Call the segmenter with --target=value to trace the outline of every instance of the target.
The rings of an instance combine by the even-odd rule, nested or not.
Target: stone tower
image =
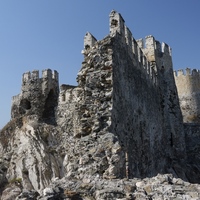
[[[178,92],[180,103],[181,108],[183,116],[183,121],[186,123],[200,123],[200,73],[199,71],[195,69],[191,70],[188,68],[184,71],[185,70],[179,70],[174,72],[174,75],[178,91]]]
[[[128,178],[153,176],[159,173],[164,173],[175,172],[179,176],[179,166],[184,163],[186,157],[185,146],[185,137],[182,120],[177,91],[173,74],[171,49],[167,44],[158,42],[152,35],[146,37],[144,42],[142,39],[136,41],[133,37],[131,31],[127,28],[121,15],[115,11],[111,11],[109,20],[110,32],[104,39],[97,41],[91,33],[86,33],[84,40],[84,50],[82,51],[84,58],[81,69],[78,74],[77,78],[78,86],[62,85],[60,93],[58,98],[58,77],[57,72],[52,73],[50,70],[45,70],[41,79],[37,71],[25,73],[23,76],[21,93],[17,96],[13,98],[12,111],[12,118],[23,116],[35,117],[38,121],[57,124],[56,128],[62,131],[62,156],[58,160],[62,161],[62,173],[70,177],[81,178],[91,176],[100,176],[106,178]]]
[[[53,71],[53,72],[49,69],[42,71],[42,75],[41,79],[39,76],[39,71],[36,70],[31,72],[24,73],[22,77],[22,82],[21,93],[18,95],[13,97],[12,104],[11,113],[11,117],[13,118],[17,118],[23,116],[30,116],[36,120],[43,121],[49,123],[54,123],[55,121],[55,107],[57,106],[59,91],[59,84],[58,75],[57,71]]]
[[[121,148],[117,155],[110,156],[117,160],[111,162],[109,169],[104,173],[115,176],[141,177],[154,175],[159,172],[164,173],[171,168],[175,169],[174,163],[181,162],[185,157],[185,144],[181,110],[179,104],[177,91],[173,75],[171,52],[171,48],[166,44],[155,40],[154,36],[146,36],[145,45],[142,39],[136,41],[133,37],[130,30],[126,26],[123,19],[119,13],[113,10],[110,14],[110,34],[101,41],[96,41],[95,37],[87,33],[84,39],[84,60],[82,67],[77,77],[78,85],[84,91],[84,95],[80,103],[82,108],[79,116],[85,116],[81,120],[79,132],[75,134],[84,137],[90,135],[109,132],[116,136]]]

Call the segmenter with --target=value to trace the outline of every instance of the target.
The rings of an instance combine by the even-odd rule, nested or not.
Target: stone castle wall
[[[141,45],[141,39],[137,44],[128,30],[123,23],[124,21],[118,13],[113,12],[110,16],[110,32],[113,38],[113,42],[112,51],[113,90],[112,126],[112,132],[118,136],[122,146],[127,155],[129,175],[130,177],[139,176],[146,176],[155,174],[159,172],[162,173],[171,165],[170,161],[175,157],[183,158],[185,154],[184,134],[183,129],[182,120],[175,83],[173,77],[172,62],[170,49],[167,45],[163,43],[163,49],[152,35],[146,38],[146,45],[145,49],[140,49]]]
[[[174,75],[178,92],[180,103],[181,108],[183,116],[183,121],[186,123],[200,123],[200,73],[199,71],[195,69],[191,70],[188,67],[185,71],[183,70],[179,70],[174,72]]]
[[[78,87],[61,89],[59,105],[57,111],[57,123],[64,123],[69,136],[74,138],[72,143],[77,143],[73,149],[75,153],[65,162],[74,168],[81,163],[81,168],[82,172],[77,173],[79,177],[83,174],[97,173],[102,176],[107,177],[135,177],[152,176],[159,172],[162,173],[167,172],[172,165],[172,160],[178,157],[175,163],[181,161],[185,156],[185,141],[182,120],[181,111],[179,106],[177,93],[173,76],[171,53],[170,47],[164,43],[162,45],[151,36],[146,37],[146,47],[141,46],[141,40],[137,41],[133,38],[129,29],[125,26],[124,21],[120,14],[113,11],[110,15],[110,34],[101,41],[97,41],[92,34],[87,33],[84,39],[84,60],[80,71],[77,77]],[[103,159],[103,165],[99,158],[100,154]],[[66,173],[71,174],[67,168]],[[87,146],[84,138],[87,138]],[[85,149],[82,153],[79,149]],[[89,152],[93,152],[92,156]],[[91,165],[93,169],[91,173]],[[98,161],[99,165],[95,162]]]
[[[11,117],[14,118],[20,117],[24,115],[34,115],[36,119],[50,123],[54,121],[55,115],[55,107],[57,106],[59,89],[58,76],[58,75],[57,71],[53,71],[49,69],[42,71],[42,75],[41,79],[39,76],[39,72],[40,71],[36,70],[32,72],[27,72],[23,74],[22,78],[22,82],[21,93],[13,98],[11,112]]]
[[[146,36],[145,41],[141,39],[136,41],[133,37],[131,32],[126,26],[123,19],[119,13],[112,11],[110,15],[110,34],[98,42],[91,33],[86,33],[84,38],[83,63],[77,77],[78,86],[62,85],[58,89],[58,76],[57,72],[52,73],[51,70],[45,70],[41,79],[38,71],[24,73],[22,81],[22,89],[20,94],[13,98],[12,111],[12,118],[34,115],[38,121],[53,125],[53,129],[57,135],[58,144],[55,151],[61,170],[60,175],[80,179],[91,176],[110,178],[126,178],[153,176],[159,173],[173,173],[182,178],[186,178],[186,170],[180,168],[187,163],[187,153],[194,150],[185,144],[185,131],[189,130],[188,139],[193,142],[193,129],[187,129],[184,125],[178,97],[179,85],[177,90],[173,74],[171,49],[167,44],[158,42],[153,36]]]

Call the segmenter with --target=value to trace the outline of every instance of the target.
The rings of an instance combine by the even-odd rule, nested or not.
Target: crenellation
[[[91,48],[93,45],[94,47],[94,45],[97,40],[91,33],[87,32],[84,38],[84,49],[87,50]]]
[[[174,77],[177,78],[180,76],[180,77],[184,76],[182,77],[194,77],[195,79],[196,76],[200,76],[200,70],[196,69],[192,69],[192,70],[189,68],[185,68],[187,69],[183,69],[175,70],[174,73]]]
[[[149,49],[155,49],[156,45],[155,38],[151,35],[149,35],[145,37],[145,47]]]
[[[183,69],[175,71],[174,76],[178,92],[179,97],[179,101],[181,108],[183,116],[183,121],[186,123],[200,123],[200,97],[200,74],[199,70],[195,69],[191,70],[190,68],[186,68],[184,71]]]
[[[29,72],[25,72],[22,76],[22,83],[26,83],[27,82],[31,79],[31,75],[30,70]]]
[[[156,41],[155,45],[156,43],[155,48],[158,52],[162,52],[161,42],[160,44],[160,42],[156,40],[155,43]]]
[[[31,72],[31,79],[34,80],[38,80],[39,78],[39,70],[35,70]]]
[[[30,71],[23,74],[22,77],[22,83],[26,83],[30,81],[30,80],[37,81],[35,80],[45,79],[49,80],[49,81],[53,79],[53,80],[58,81],[59,77],[57,76],[59,76],[57,71],[55,70],[52,71],[51,69],[46,69],[42,71],[42,78],[40,78],[39,71],[40,70],[33,70],[31,73]]]
[[[184,75],[184,70],[183,69],[179,69],[178,71],[177,69],[177,77],[180,76]]]
[[[145,40],[145,44],[143,40],[144,39],[141,39],[135,40],[132,35],[131,31],[126,26],[123,19],[120,14],[115,11],[112,11],[110,15],[110,35],[111,37],[115,37],[117,31],[119,33],[122,40],[125,39],[125,42],[128,47],[128,53],[132,58],[132,54],[136,59],[134,61],[136,65],[140,67],[140,70],[142,70],[142,73],[146,74],[146,77],[151,77],[150,79],[154,85],[157,81],[157,68],[156,61],[157,57],[156,50],[161,52],[161,44],[157,41],[155,39],[152,35],[146,36]]]
[[[59,79],[59,73],[55,70],[53,70],[52,73],[52,78],[56,81],[60,80]]]
[[[186,75],[191,75],[191,69],[190,68],[186,68]]]
[[[137,45],[142,49],[144,48],[144,42],[143,38],[138,39],[135,41],[137,41]]]
[[[13,98],[12,102],[11,117],[13,118],[23,116],[24,114],[29,115],[33,115],[38,116],[38,120],[39,119],[50,121],[53,119],[50,119],[54,116],[54,112],[49,113],[48,109],[55,107],[57,103],[57,98],[59,91],[59,83],[58,72],[54,70],[53,73],[51,69],[46,69],[42,71],[42,76],[40,79],[39,74],[39,70],[34,70],[31,72],[27,72],[23,74],[22,79],[22,85],[20,94]],[[49,105],[50,103],[48,102],[51,102],[51,106]]]
[[[122,14],[120,14],[113,10],[112,12],[111,10],[110,17],[110,35],[113,36],[116,34],[117,31],[120,35],[125,36],[125,26],[124,22],[125,22],[121,15]]]
[[[52,74],[52,70],[50,69],[46,69],[42,71],[42,78],[45,79],[52,80],[53,76]]]
[[[155,39],[152,35],[148,35],[150,36],[146,36],[145,39],[145,48],[143,50],[146,56],[148,61],[151,62],[155,62],[156,58],[155,47],[156,46]]]
[[[58,89],[58,71],[46,69],[41,72],[43,77],[39,78],[39,71],[28,72],[23,74],[23,82],[33,79],[23,86],[23,91],[17,96],[13,98],[12,118],[27,115],[38,116],[39,121],[55,125],[55,129],[60,126],[65,135],[63,142],[67,144],[62,151],[70,154],[70,162],[77,166],[73,168],[67,159],[62,171],[71,177],[79,178],[89,174],[91,168],[93,174],[102,177],[129,178],[151,176],[160,173],[167,173],[172,169],[179,172],[179,165],[185,158],[185,137],[183,129],[183,121],[178,100],[177,89],[185,104],[187,110],[191,103],[200,108],[200,84],[199,71],[190,69],[174,71],[173,77],[171,54],[171,48],[165,43],[161,43],[150,35],[136,41],[133,37],[131,31],[125,26],[123,18],[115,11],[111,11],[110,16],[110,34],[105,38],[99,41],[89,32],[84,36],[84,60],[80,71],[77,77],[78,86],[62,85]],[[105,161],[101,166],[101,154]],[[73,170],[78,168],[81,163],[81,171]],[[189,115],[199,117],[195,112]],[[63,157],[59,159],[64,163]],[[73,149],[71,144],[73,140]],[[33,81],[38,79],[41,81]]]
[[[192,76],[199,76],[199,70],[195,69],[193,69],[192,72]]]
[[[162,52],[167,55],[171,56],[171,48],[168,46],[169,45],[163,42],[162,43]]]

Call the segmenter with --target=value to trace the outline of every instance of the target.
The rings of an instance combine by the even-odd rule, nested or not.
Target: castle
[[[28,72],[23,75],[21,93],[13,98],[11,116],[15,118],[26,117],[28,121],[33,119],[38,123],[45,123],[59,128],[60,134],[62,129],[63,139],[59,142],[65,146],[60,151],[59,164],[62,168],[62,174],[81,178],[89,174],[96,175],[106,178],[128,178],[153,176],[159,173],[172,173],[186,180],[193,181],[200,181],[198,162],[199,158],[196,151],[199,147],[199,128],[200,116],[199,101],[200,76],[199,71],[186,69],[186,74],[181,71],[173,72],[171,49],[167,44],[158,42],[152,35],[146,37],[144,42],[142,39],[135,40],[130,30],[126,27],[122,16],[114,10],[110,14],[110,34],[98,42],[93,35],[89,33],[85,34],[82,67],[77,76],[78,86],[61,85],[59,92],[58,72],[44,69],[41,79],[38,71]]]

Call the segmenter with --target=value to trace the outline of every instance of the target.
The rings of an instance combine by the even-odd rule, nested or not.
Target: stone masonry
[[[23,73],[21,93],[13,98],[11,112],[12,120],[0,131],[0,182],[0,188],[6,189],[6,184],[19,179],[22,188],[28,191],[37,191],[34,195],[44,192],[48,196],[48,189],[42,190],[50,184],[60,183],[64,180],[70,180],[75,184],[85,184],[93,180],[99,180],[99,184],[117,179],[122,181],[113,181],[114,185],[127,182],[125,180],[131,179],[130,184],[134,182],[133,180],[169,173],[186,181],[195,182],[200,182],[200,169],[198,152],[200,147],[199,105],[198,100],[200,75],[195,69],[191,73],[188,69],[185,76],[181,71],[173,75],[171,49],[166,43],[161,43],[150,35],[143,39],[135,40],[131,32],[126,26],[122,17],[118,12],[112,11],[109,18],[110,33],[103,39],[99,41],[89,32],[84,36],[84,48],[82,52],[84,56],[81,68],[77,76],[77,86],[63,84],[59,87],[58,73],[49,69],[43,71],[41,79],[38,71]],[[145,187],[148,192],[140,194],[143,196],[152,194],[157,195],[152,187],[146,188],[145,183],[141,182],[137,187],[136,197]],[[105,187],[100,193],[96,192],[97,199],[103,199]],[[125,198],[125,194],[121,191],[121,187],[118,197]],[[175,196],[171,186],[168,186],[170,195]],[[170,185],[172,181],[164,178],[166,183]],[[166,175],[171,180],[176,180],[170,175]],[[66,188],[74,187],[66,184]],[[160,179],[166,176],[159,175]]]
[[[29,73],[23,74],[23,80],[22,91],[20,95],[14,98],[12,109],[12,117],[21,115],[36,116],[41,120],[45,121],[44,113],[47,109],[47,115],[55,119],[55,124],[64,127],[69,137],[74,137],[72,144],[76,143],[74,149],[76,157],[74,156],[69,147],[65,149],[71,156],[69,163],[79,162],[74,167],[79,163],[82,163],[83,173],[87,173],[88,165],[94,165],[97,169],[95,173],[105,177],[143,177],[156,175],[158,173],[172,172],[179,173],[179,165],[184,163],[186,155],[185,146],[185,136],[180,107],[177,92],[173,75],[171,49],[167,44],[156,41],[153,36],[147,36],[144,41],[140,39],[136,41],[133,37],[130,30],[126,27],[123,19],[119,13],[112,11],[110,14],[110,34],[100,41],[97,41],[95,37],[89,32],[85,35],[84,42],[84,60],[80,71],[77,77],[78,86],[74,86],[62,85],[58,99],[58,92],[57,84],[50,73],[49,79],[38,79],[38,75],[34,82],[34,71],[31,77]],[[108,132],[112,138],[110,146],[119,146],[117,152],[113,154],[113,150],[103,149],[101,154],[105,156],[104,171],[101,164],[99,167],[95,165],[97,158],[89,154],[87,157],[87,162],[83,161],[85,158],[81,156],[80,149],[85,144],[81,144],[84,137],[88,137],[88,142],[93,144],[100,140],[102,144],[106,143],[102,140]],[[51,103],[48,106],[45,102],[51,99]],[[30,112],[34,107],[34,113]],[[31,91],[36,91],[36,95]],[[49,99],[47,95],[52,95]],[[95,151],[99,150],[96,146]],[[43,80],[47,80],[46,84]],[[39,104],[41,107],[37,108]],[[93,151],[89,149],[86,151]],[[67,171],[65,173],[72,173]]]
[[[55,122],[55,107],[57,106],[59,90],[58,78],[58,74],[57,71],[53,71],[53,72],[49,69],[45,70],[43,70],[42,74],[42,78],[39,77],[39,71],[37,70],[30,72],[24,73],[22,79],[22,84],[21,93],[18,95],[13,97],[12,104],[11,112],[11,116],[12,118],[16,118],[22,116],[32,116],[33,119],[36,120],[44,121],[48,123],[53,123],[54,120]]]
[[[178,93],[180,101],[180,105],[182,110],[183,116],[183,121],[186,123],[200,123],[200,100],[199,102],[200,96],[200,73],[199,71],[195,69],[192,70],[188,68],[184,71],[185,70],[179,70],[174,72],[174,75],[178,91]]]

